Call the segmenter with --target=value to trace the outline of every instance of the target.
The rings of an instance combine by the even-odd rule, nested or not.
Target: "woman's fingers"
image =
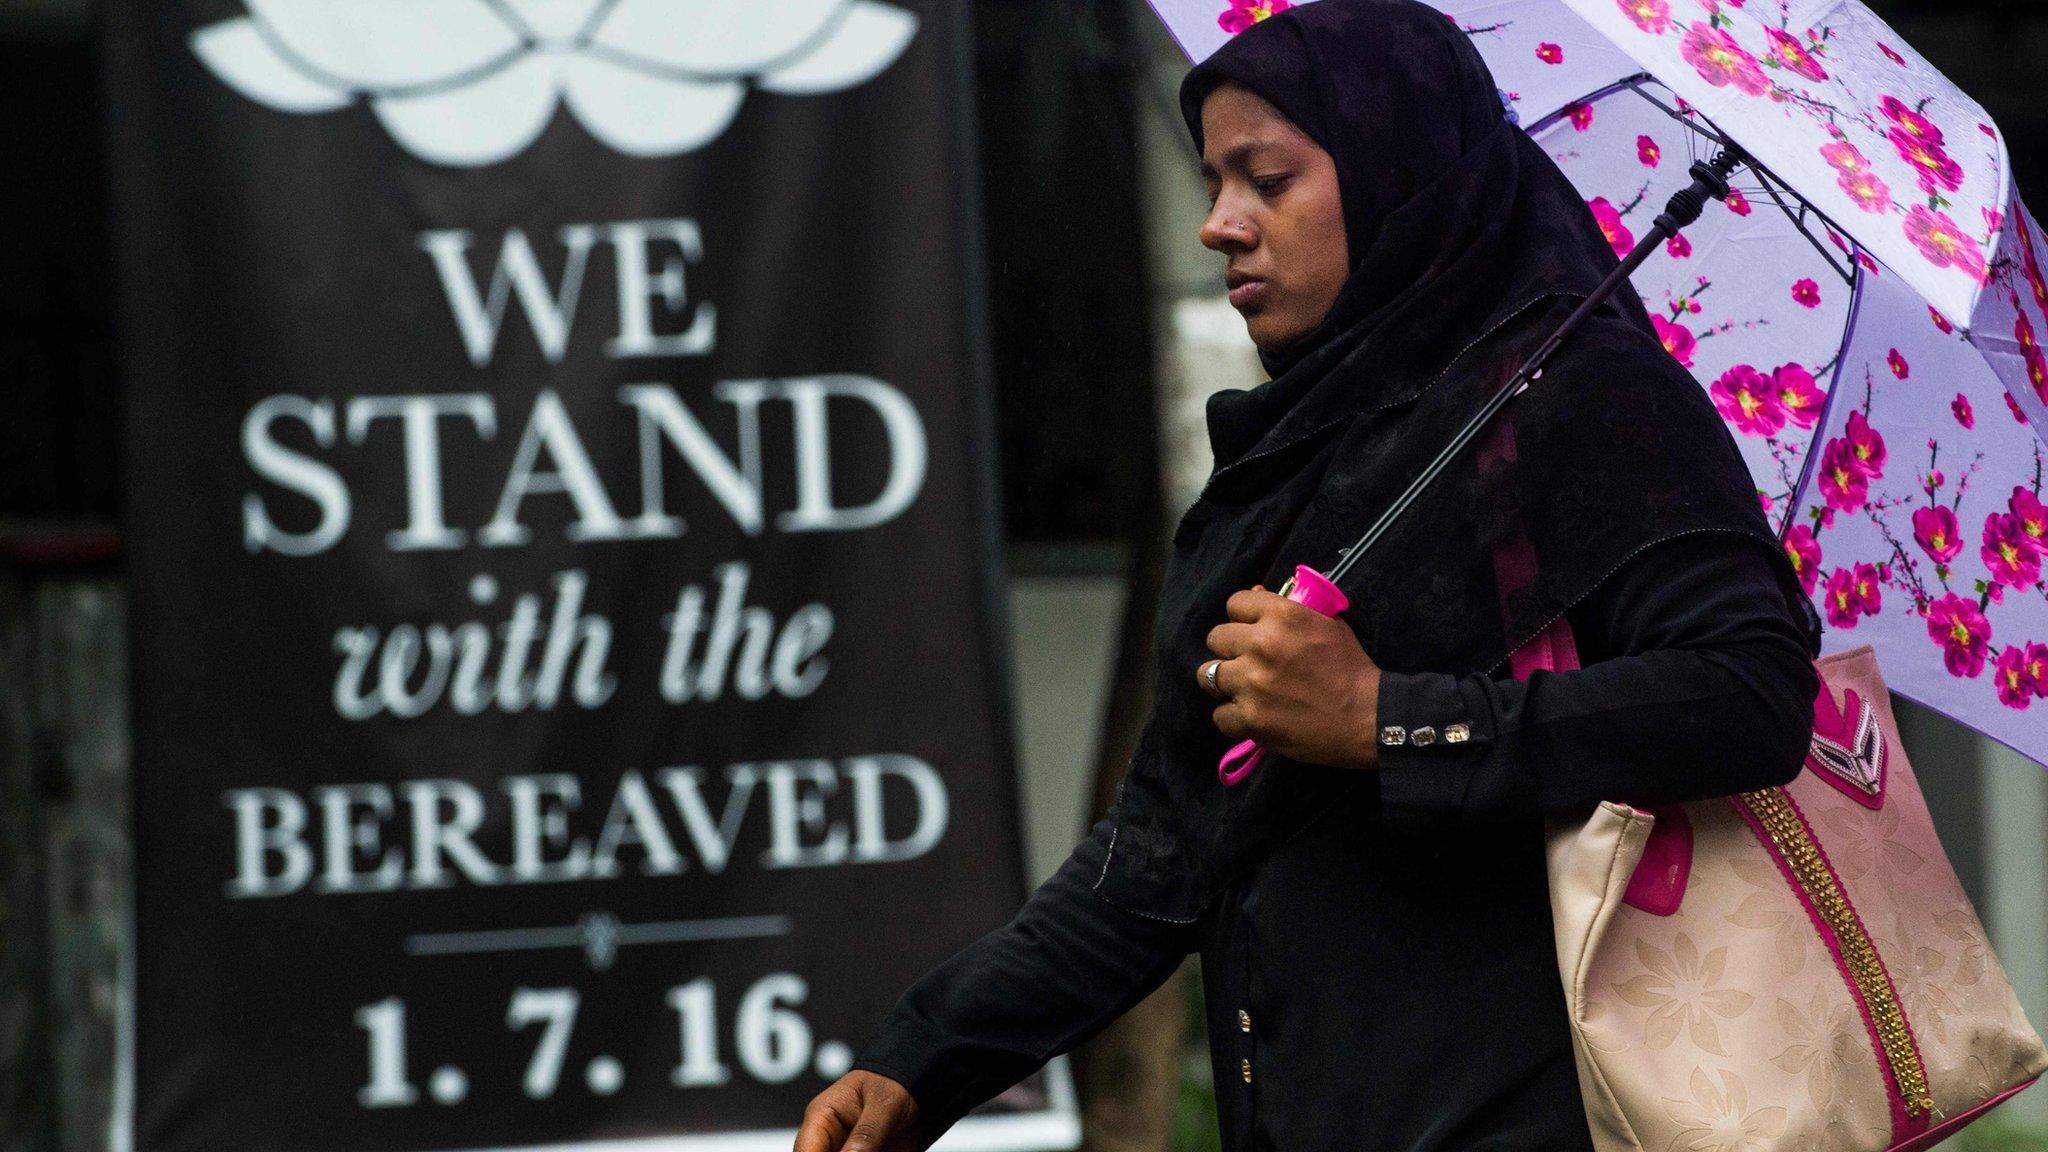
[[[1247,624],[1253,623],[1272,611],[1276,605],[1289,603],[1281,597],[1262,588],[1257,588],[1232,594],[1225,607],[1230,621]]]
[[[1210,660],[1199,664],[1195,670],[1198,684],[1204,692],[1219,700],[1227,699],[1230,693],[1224,685],[1224,671],[1229,661],[1219,660]]]
[[[888,1094],[866,1093],[862,1111],[843,1147],[844,1152],[890,1152],[906,1145],[908,1113],[907,1100]]]
[[[813,1100],[807,1110],[794,1146],[794,1152],[839,1152],[859,1114],[857,1098],[851,1101],[827,1098],[833,1094],[829,1091]],[[852,1116],[842,1114],[848,1103],[852,1104]]]
[[[1258,629],[1254,625],[1243,623],[1224,623],[1213,628],[1207,636],[1207,645],[1214,654],[1227,660],[1242,656],[1251,650]]]
[[[1224,736],[1234,740],[1244,739],[1250,735],[1249,728],[1245,720],[1243,707],[1234,701],[1225,703],[1214,710],[1213,717],[1215,725]]]
[[[847,1074],[811,1101],[794,1145],[794,1152],[895,1152],[913,1146],[912,1129],[915,1123],[915,1103],[903,1086],[876,1074],[858,1070]]]

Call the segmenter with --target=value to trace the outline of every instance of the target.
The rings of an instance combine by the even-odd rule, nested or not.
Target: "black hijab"
[[[1378,788],[1374,776],[1272,759],[1236,789],[1221,787],[1214,766],[1228,746],[1194,677],[1229,595],[1257,583],[1278,588],[1299,563],[1326,570],[1616,263],[1582,198],[1543,151],[1509,121],[1487,66],[1458,26],[1416,0],[1320,0],[1256,23],[1191,72],[1181,87],[1181,107],[1199,151],[1202,101],[1222,83],[1237,83],[1264,97],[1334,158],[1353,270],[1330,313],[1313,332],[1263,357],[1274,379],[1252,390],[1218,394],[1207,409],[1217,469],[1176,530],[1157,623],[1157,700],[1113,813],[1117,831],[1096,888],[1105,899],[1150,916],[1189,921],[1231,880],[1346,791]],[[1732,438],[1697,382],[1663,350],[1638,299],[1627,290],[1574,338],[1345,580],[1349,622],[1378,666],[1393,672],[1490,673],[1636,552],[1675,536],[1714,530],[1749,538],[1773,555],[1791,599],[1806,604]],[[1809,650],[1818,652],[1819,624],[1808,606]]]

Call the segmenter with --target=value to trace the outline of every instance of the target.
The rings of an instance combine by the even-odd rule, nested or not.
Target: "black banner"
[[[943,956],[1006,918],[1022,896],[1019,835],[994,655],[986,404],[978,382],[962,28],[957,0],[116,0],[106,13],[128,418],[138,882],[131,1136],[137,1150],[783,1149],[807,1098],[843,1070],[903,987]],[[1074,1139],[1070,1095],[1057,1068],[961,1126],[954,1148],[1066,1147]]]

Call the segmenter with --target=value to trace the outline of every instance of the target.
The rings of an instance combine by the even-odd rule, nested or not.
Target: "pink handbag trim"
[[[1886,745],[1874,707],[1854,690],[1844,688],[1845,705],[1838,708],[1824,680],[1814,702],[1814,730],[1805,765],[1819,778],[1866,809],[1879,810],[1884,803],[1888,769]]]
[[[2039,1077],[2033,1077],[2001,1092],[1987,1100],[1891,1147],[1887,1152],[1925,1152],[1977,1119],[1994,1107],[2035,1084]]]
[[[1654,820],[1642,857],[1625,890],[1623,903],[1658,917],[1674,916],[1682,904],[1693,860],[1693,829],[1683,807],[1675,804],[1648,809]],[[1512,675],[1518,680],[1527,680],[1533,671],[1571,671],[1581,667],[1574,634],[1566,617],[1560,616],[1542,631],[1510,654]],[[1512,626],[1506,603],[1509,594],[1530,584],[1537,571],[1536,554],[1526,534],[1519,531],[1512,539],[1495,547],[1494,561],[1504,626]],[[1483,443],[1479,455],[1482,470],[1501,461],[1513,462],[1516,456],[1512,425],[1500,424]]]
[[[1567,621],[1561,617],[1542,632],[1515,650],[1510,657],[1513,678],[1525,681],[1532,672],[1539,670],[1556,672],[1576,670],[1580,665],[1574,636]]]
[[[1683,902],[1693,859],[1693,829],[1683,806],[1674,804],[1645,809],[1654,820],[1643,854],[1625,889],[1623,903],[1649,914],[1664,918],[1676,914]],[[1561,617],[1510,655],[1514,678],[1525,681],[1533,671],[1569,671],[1580,667],[1574,635],[1567,620]]]
[[[1925,1133],[1931,1119],[1927,1117],[1915,1118],[1908,1113],[1905,1098],[1887,1054],[1868,1004],[1841,950],[1840,943],[1802,885],[1785,854],[1743,798],[1738,796],[1729,800],[1783,875],[1789,888],[1806,911],[1816,933],[1833,960],[1865,1026],[1867,1037],[1879,1068],[1883,1071],[1895,1140],[1905,1140]],[[1825,871],[1840,885],[1840,877],[1807,818],[1789,792],[1779,789],[1778,793],[1804,827]],[[1898,987],[1886,967],[1881,953],[1877,953],[1877,960],[1887,982],[1894,990]],[[1920,1052],[1919,1041],[1906,1021],[1908,1040],[1917,1056]],[[1868,935],[1852,902],[1848,908],[1859,929]]]
[[[1641,858],[1624,892],[1623,903],[1655,916],[1667,917],[1677,913],[1685,895],[1693,858],[1693,829],[1683,805],[1671,804],[1648,809],[1654,821]]]

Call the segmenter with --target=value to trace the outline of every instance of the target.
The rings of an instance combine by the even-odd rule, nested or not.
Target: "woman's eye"
[[[1270,197],[1279,193],[1287,183],[1290,177],[1283,175],[1254,179],[1254,185],[1261,195]]]

